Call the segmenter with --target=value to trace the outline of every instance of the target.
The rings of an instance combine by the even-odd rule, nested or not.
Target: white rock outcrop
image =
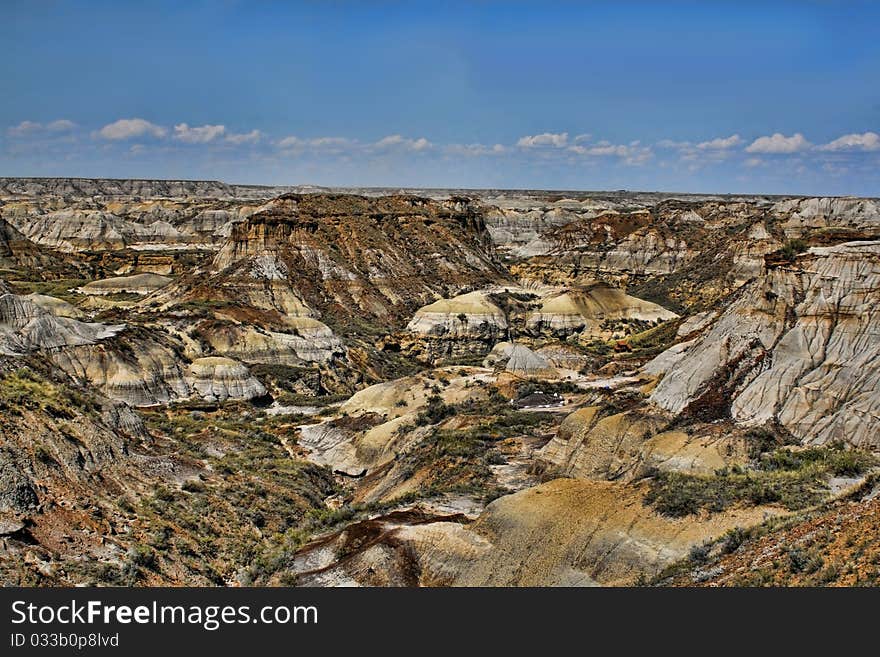
[[[484,367],[503,367],[505,371],[516,376],[531,378],[532,377],[555,377],[559,375],[558,370],[543,356],[524,345],[510,342],[497,343],[484,362]]]
[[[526,328],[547,328],[551,330],[565,332],[584,331],[589,334],[600,333],[602,322],[608,320],[631,319],[647,321],[664,321],[677,318],[677,314],[653,303],[628,295],[620,289],[602,285],[595,285],[589,288],[567,290],[550,295],[544,298],[540,307],[526,317]]]
[[[266,389],[250,372],[247,367],[240,363],[231,359],[223,357],[205,357],[196,359],[190,364],[187,382],[193,392],[203,399],[210,401],[225,401],[229,399],[238,399],[245,400],[266,395]]]
[[[28,300],[54,315],[58,317],[65,317],[73,319],[82,319],[86,314],[70,303],[61,299],[51,296],[34,293],[23,297]]]
[[[49,350],[67,346],[90,345],[112,336],[124,329],[124,325],[111,326],[95,323],[88,323],[65,317],[57,317],[28,298],[12,294],[0,295],[0,354],[11,355],[22,355],[35,350]]]
[[[290,317],[287,322],[295,333],[286,333],[243,325],[228,325],[203,331],[205,338],[215,352],[248,363],[279,363],[289,365],[297,365],[305,363],[327,363],[335,357],[345,355],[345,349],[341,341],[328,326],[317,320],[306,317]]]
[[[115,277],[94,281],[80,287],[77,291],[83,294],[94,295],[103,295],[121,293],[129,293],[147,295],[169,284],[173,279],[153,273],[142,273],[129,276]]]
[[[149,407],[189,398],[192,394],[186,382],[183,369],[184,365],[173,350],[159,341],[147,336],[128,336],[122,345],[113,341],[64,348],[52,353],[52,362],[81,384],[97,387],[104,395],[137,407]]]
[[[652,402],[673,413],[699,409],[709,398],[729,400],[729,415],[740,424],[753,427],[775,419],[805,443],[816,444],[840,441],[859,446],[880,447],[880,296],[880,242],[850,242],[831,247],[813,248],[790,266],[778,266],[745,287],[740,295],[700,337],[694,339],[683,352],[680,345],[661,355],[647,368],[656,372],[658,363],[666,363],[666,373],[651,395]]]
[[[437,336],[465,337],[477,335],[481,336],[489,334],[500,335],[507,329],[507,321],[503,312],[489,297],[487,291],[475,291],[448,299],[441,299],[419,309],[406,327],[409,332],[422,335]]]
[[[801,237],[807,233],[832,228],[844,228],[856,230],[864,236],[880,236],[880,202],[874,199],[869,199],[846,197],[816,197],[818,198],[792,199],[778,202],[772,207],[772,212],[786,219],[782,225],[783,229],[788,237]]]

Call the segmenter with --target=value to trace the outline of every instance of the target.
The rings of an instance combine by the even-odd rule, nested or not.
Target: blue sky
[[[232,182],[287,184],[495,187],[880,195],[880,2],[780,2],[300,2],[6,2],[0,5],[0,175],[90,176],[223,179]]]

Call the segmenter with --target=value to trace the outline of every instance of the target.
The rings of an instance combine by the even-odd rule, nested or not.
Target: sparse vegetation
[[[808,245],[804,240],[798,239],[791,239],[786,242],[781,249],[780,252],[781,257],[786,261],[793,263],[797,256],[798,255],[804,252],[808,249]]]
[[[75,305],[84,297],[73,290],[88,283],[90,279],[84,278],[65,278],[51,281],[14,281],[15,288],[25,294],[35,293],[55,297],[69,302]]]
[[[16,413],[21,409],[42,409],[55,418],[72,418],[76,412],[93,412],[97,409],[92,398],[68,386],[61,386],[50,381],[28,368],[20,368],[12,372],[0,376],[0,410]]]
[[[666,472],[654,473],[646,499],[660,514],[678,517],[695,514],[701,511],[719,512],[736,505],[779,505],[790,510],[798,510],[817,504],[828,496],[827,480],[833,476],[857,476],[863,474],[878,463],[877,458],[870,454],[845,450],[838,446],[801,450],[779,449],[762,456],[754,468],[738,468],[726,469],[711,476]]]
[[[133,507],[136,515],[132,534],[159,553],[155,565],[145,570],[144,565],[137,562],[139,577],[161,578],[166,564],[176,563],[190,571],[191,575],[216,584],[224,584],[243,572],[244,582],[258,581],[268,573],[283,569],[292,554],[310,535],[315,510],[325,509],[324,498],[340,492],[331,472],[325,468],[291,458],[280,440],[287,432],[282,419],[268,418],[260,426],[239,415],[233,404],[228,411],[220,410],[212,413],[151,411],[145,413],[148,425],[157,434],[173,436],[182,457],[203,460],[214,470],[197,479],[189,479],[178,488],[160,487]],[[133,506],[124,497],[120,502],[120,511]],[[160,551],[155,545],[156,541],[164,546]]]

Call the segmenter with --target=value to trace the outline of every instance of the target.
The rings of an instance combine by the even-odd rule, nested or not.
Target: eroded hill
[[[485,191],[318,190],[245,187],[208,182],[4,179],[0,185],[0,532],[2,581],[27,584],[610,585],[657,582],[815,583],[815,578],[781,576],[757,556],[829,523],[868,527],[873,511],[880,341],[874,329],[880,205],[876,200]],[[835,564],[860,547],[836,541]],[[760,561],[762,581],[743,579],[744,568]],[[821,582],[851,583],[851,577],[824,573]]]

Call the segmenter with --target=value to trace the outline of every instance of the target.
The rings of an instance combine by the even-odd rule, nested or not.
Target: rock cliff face
[[[552,248],[554,244],[545,236],[557,228],[579,220],[587,220],[608,209],[609,203],[600,201],[592,201],[580,202],[569,199],[561,199],[550,203],[540,204],[527,204],[498,200],[487,210],[486,221],[490,235],[499,248],[514,257],[526,257],[547,254]]]
[[[151,407],[191,399],[199,399],[210,402],[232,399],[246,400],[264,396],[267,392],[261,382],[251,375],[246,366],[231,359],[222,357],[195,358],[188,366],[167,340],[142,334],[122,337],[104,343],[59,350],[51,355],[52,361],[76,381],[95,387],[108,397],[136,407]]]
[[[535,342],[553,340],[573,340],[582,342],[613,337],[620,337],[656,323],[676,319],[678,315],[656,304],[632,297],[621,290],[602,283],[573,287],[547,287],[497,286],[434,302],[419,309],[402,334],[397,336],[401,348],[425,362],[431,363],[449,359],[487,355],[497,343],[510,339]]]
[[[54,272],[68,273],[74,271],[73,267],[62,262],[60,258],[28,239],[12,225],[2,218],[2,206],[0,206],[0,269],[25,270],[39,273],[42,278]]]
[[[230,233],[233,225],[248,217],[258,206],[239,202],[199,202],[187,203],[169,200],[145,201],[102,201],[82,202],[71,208],[54,200],[9,202],[3,207],[3,215],[28,238],[42,245],[67,253],[129,249],[142,251],[185,250],[214,250]]]
[[[253,377],[244,365],[228,358],[216,357],[206,357],[194,360],[190,365],[187,380],[190,387],[198,396],[208,401],[218,401],[222,402],[228,399],[250,399],[266,395],[266,389],[258,380]]]
[[[474,353],[483,354],[490,350],[495,343],[506,338],[508,331],[508,320],[505,312],[492,299],[489,291],[475,291],[448,299],[441,299],[418,309],[404,330],[414,338],[423,360],[430,362],[443,358],[462,358]]]
[[[673,413],[700,414],[707,418],[729,416],[739,423],[752,427],[776,420],[805,443],[817,444],[840,441],[855,445],[878,447],[878,411],[877,384],[880,364],[880,345],[876,333],[880,255],[880,242],[858,242],[811,249],[793,262],[775,265],[741,292],[737,299],[671,364],[650,399],[660,407]]]
[[[558,285],[581,284],[599,280],[621,287],[634,296],[656,302],[676,310],[703,310],[760,272],[765,254],[779,249],[787,238],[770,205],[760,200],[697,201],[669,199],[644,208],[604,209],[593,216],[581,218],[546,230],[540,238],[547,249],[511,264],[511,271],[523,279]]]
[[[597,407],[587,407],[570,414],[561,424],[556,435],[540,452],[541,457],[559,467],[564,474],[586,479],[607,479],[634,478],[638,473],[639,460],[636,456],[645,442],[663,427],[663,419],[632,413],[622,413],[601,417],[601,409]]]
[[[288,318],[292,333],[284,333],[236,323],[209,321],[196,326],[197,334],[204,339],[214,352],[249,363],[300,365],[308,363],[327,364],[335,358],[344,358],[345,349],[340,339],[325,325],[317,320],[305,317]]]
[[[96,323],[86,323],[65,317],[57,316],[27,298],[12,294],[5,294],[0,297],[0,354],[11,355],[22,355],[35,350],[50,350],[68,346],[91,345],[120,332],[125,326],[107,326]]]
[[[442,299],[419,309],[405,329],[410,332],[425,335],[459,337],[485,337],[491,339],[499,337],[507,327],[506,318],[502,310],[489,299],[487,293],[478,291],[458,296],[451,299]]]
[[[243,186],[231,185],[217,181],[102,179],[64,178],[0,178],[0,197],[40,197],[51,196],[81,198],[111,196],[152,198],[150,197],[182,198],[203,197],[222,198],[241,197],[270,198],[278,193],[277,188],[256,186]]]
[[[107,396],[138,407],[146,407],[189,398],[190,390],[185,378],[184,365],[171,346],[156,339],[151,335],[141,332],[135,334],[126,335],[115,341],[66,349],[53,353],[51,357],[53,362],[76,381],[84,385],[95,386]]]
[[[864,239],[880,236],[880,202],[874,199],[842,198],[825,198],[793,199],[779,202],[773,206],[773,213],[784,219],[782,226],[788,237],[801,237],[815,235],[829,239],[850,236]]]
[[[356,196],[288,195],[269,203],[247,221],[237,225],[213,261],[212,269],[222,281],[218,291],[248,299],[253,306],[301,315],[320,313],[348,323],[354,314],[392,324],[434,296],[447,296],[449,291],[491,282],[502,274],[493,260],[491,246],[480,211],[466,201],[453,200],[443,204],[406,196],[371,199]],[[306,308],[293,313],[287,298]]]
[[[126,332],[126,326],[84,322],[63,315],[71,313],[62,300],[37,295],[37,304],[31,298],[5,293],[0,298],[0,355],[22,356],[36,352],[43,353],[57,366],[77,381],[99,388],[107,396],[135,406],[151,406],[196,396],[209,401],[258,398],[267,392],[262,384],[251,376],[246,367],[227,358],[203,358],[193,361],[187,374],[183,371],[179,356],[169,342],[142,330]]]

